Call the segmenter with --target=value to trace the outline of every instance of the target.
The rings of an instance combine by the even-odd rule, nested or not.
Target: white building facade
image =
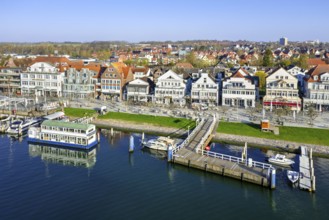
[[[282,68],[281,68],[269,75],[266,79],[266,95],[263,99],[263,106],[271,110],[274,108],[279,108],[286,107],[291,110],[301,111],[301,99],[299,98],[298,81],[296,77],[292,75]]]
[[[97,73],[88,69],[83,68],[79,71],[78,71],[74,68],[69,68],[65,73],[63,87],[63,95],[64,97],[81,99],[94,97],[96,79],[93,78]]]
[[[186,104],[185,96],[186,84],[183,78],[171,70],[168,71],[158,78],[155,89],[155,102],[161,104],[161,103],[169,105],[170,104],[174,104],[182,106]]]
[[[305,70],[304,70],[301,68],[297,66],[295,66],[287,70],[287,72],[294,76],[298,79],[298,85],[300,88],[304,87],[304,80],[305,74]]]
[[[127,87],[126,85],[127,93],[127,99],[130,100],[145,102],[149,101],[148,100],[148,97],[150,97],[149,93],[150,89],[150,87],[149,83],[145,80],[142,80],[145,78],[140,78],[142,79],[136,79],[128,83]]]
[[[42,62],[38,62],[28,67],[26,72],[21,73],[21,87],[22,95],[50,96],[58,97],[62,97],[62,88],[64,73],[59,72],[58,68],[48,63]]]
[[[218,105],[219,95],[219,86],[215,81],[215,80],[211,78],[208,74],[209,73],[200,73],[200,77],[196,81],[192,83],[191,93],[191,97],[192,103],[202,103],[210,105]]]
[[[328,111],[329,109],[329,65],[318,65],[310,70],[306,75],[305,79],[304,90],[304,100],[303,105],[305,109],[306,109],[311,106],[315,107],[318,111]]]
[[[222,87],[222,106],[233,106],[246,108],[249,107],[255,107],[256,100],[258,99],[259,88],[258,87],[258,82],[255,77],[250,76],[248,72],[241,68],[230,77],[224,80]]]

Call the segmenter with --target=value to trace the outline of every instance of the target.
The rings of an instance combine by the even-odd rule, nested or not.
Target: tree
[[[307,69],[309,68],[308,63],[308,58],[307,54],[302,54],[299,59],[298,66],[302,68],[303,69]]]
[[[310,107],[308,110],[306,115],[308,116],[310,121],[309,120],[310,125],[313,125],[314,120],[318,117],[318,112],[313,108],[315,107]]]
[[[285,106],[280,107],[282,108],[276,108],[274,111],[275,115],[277,116],[277,120],[278,122],[282,122],[282,116],[287,115],[289,111],[289,109]]]
[[[258,76],[259,80],[259,86],[260,90],[265,90],[266,84],[266,76],[267,76],[265,72],[266,71],[257,71],[254,75],[254,76]]]
[[[280,65],[281,66],[285,68],[291,65],[291,61],[288,59],[283,59],[285,60],[281,60]]]
[[[273,55],[271,49],[267,48],[263,57],[263,66],[268,67],[272,67],[273,65]]]
[[[195,52],[191,52],[187,55],[186,56],[186,61],[190,63],[194,66],[195,66],[197,59],[194,53]]]

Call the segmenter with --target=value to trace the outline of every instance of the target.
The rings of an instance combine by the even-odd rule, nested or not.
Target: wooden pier
[[[315,190],[315,177],[313,163],[312,153],[312,149],[311,148],[309,152],[308,150],[305,146],[301,146],[300,148],[301,154],[299,157],[299,174],[300,172],[299,185],[300,189],[307,190],[311,192],[314,192]]]
[[[218,123],[215,116],[213,116],[200,120],[196,128],[192,132],[184,141],[183,143],[178,146],[173,147],[172,150],[168,150],[168,161],[190,167],[225,176],[231,177],[239,180],[261,185],[261,186],[275,188],[275,169],[269,164],[254,161],[250,158],[247,158],[246,147],[241,157],[237,157],[218,153],[204,150],[204,148],[208,145],[212,138]]]

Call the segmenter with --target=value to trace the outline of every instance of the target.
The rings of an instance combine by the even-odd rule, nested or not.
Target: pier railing
[[[273,168],[273,166],[269,164],[255,161],[251,160],[250,161],[243,159],[240,157],[233,156],[219,153],[215,152],[198,149],[197,148],[197,153],[201,153],[203,155],[211,157],[216,158],[223,160],[225,160],[236,163],[246,165],[250,167],[257,167],[263,169],[267,169],[272,170]]]
[[[190,142],[190,138],[194,136],[202,127],[205,121],[206,120],[202,119],[201,120],[198,124],[188,136],[181,144],[174,147],[173,148],[173,154],[174,154],[180,150],[180,149],[184,147]]]

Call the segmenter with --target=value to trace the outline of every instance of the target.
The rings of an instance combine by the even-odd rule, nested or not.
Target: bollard
[[[310,150],[309,155],[310,159],[312,159],[313,151],[311,147]]]
[[[112,127],[110,133],[111,131],[111,136],[112,138],[114,133],[113,129]]]
[[[173,149],[172,145],[169,145],[167,152],[167,158],[168,162],[172,162],[173,158]]]
[[[312,181],[312,190],[315,191],[316,190],[315,185],[315,176],[313,176]]]
[[[144,131],[142,134],[142,142],[144,142],[144,137],[145,139]]]
[[[248,160],[248,167],[252,167],[253,159],[252,158],[248,158],[247,162]]]
[[[129,151],[130,153],[134,151],[134,138],[132,134],[130,137]]]
[[[271,189],[275,189],[276,185],[276,170],[274,169],[272,169],[271,174]]]
[[[97,134],[97,141],[100,142],[100,135],[101,129],[98,129]]]

